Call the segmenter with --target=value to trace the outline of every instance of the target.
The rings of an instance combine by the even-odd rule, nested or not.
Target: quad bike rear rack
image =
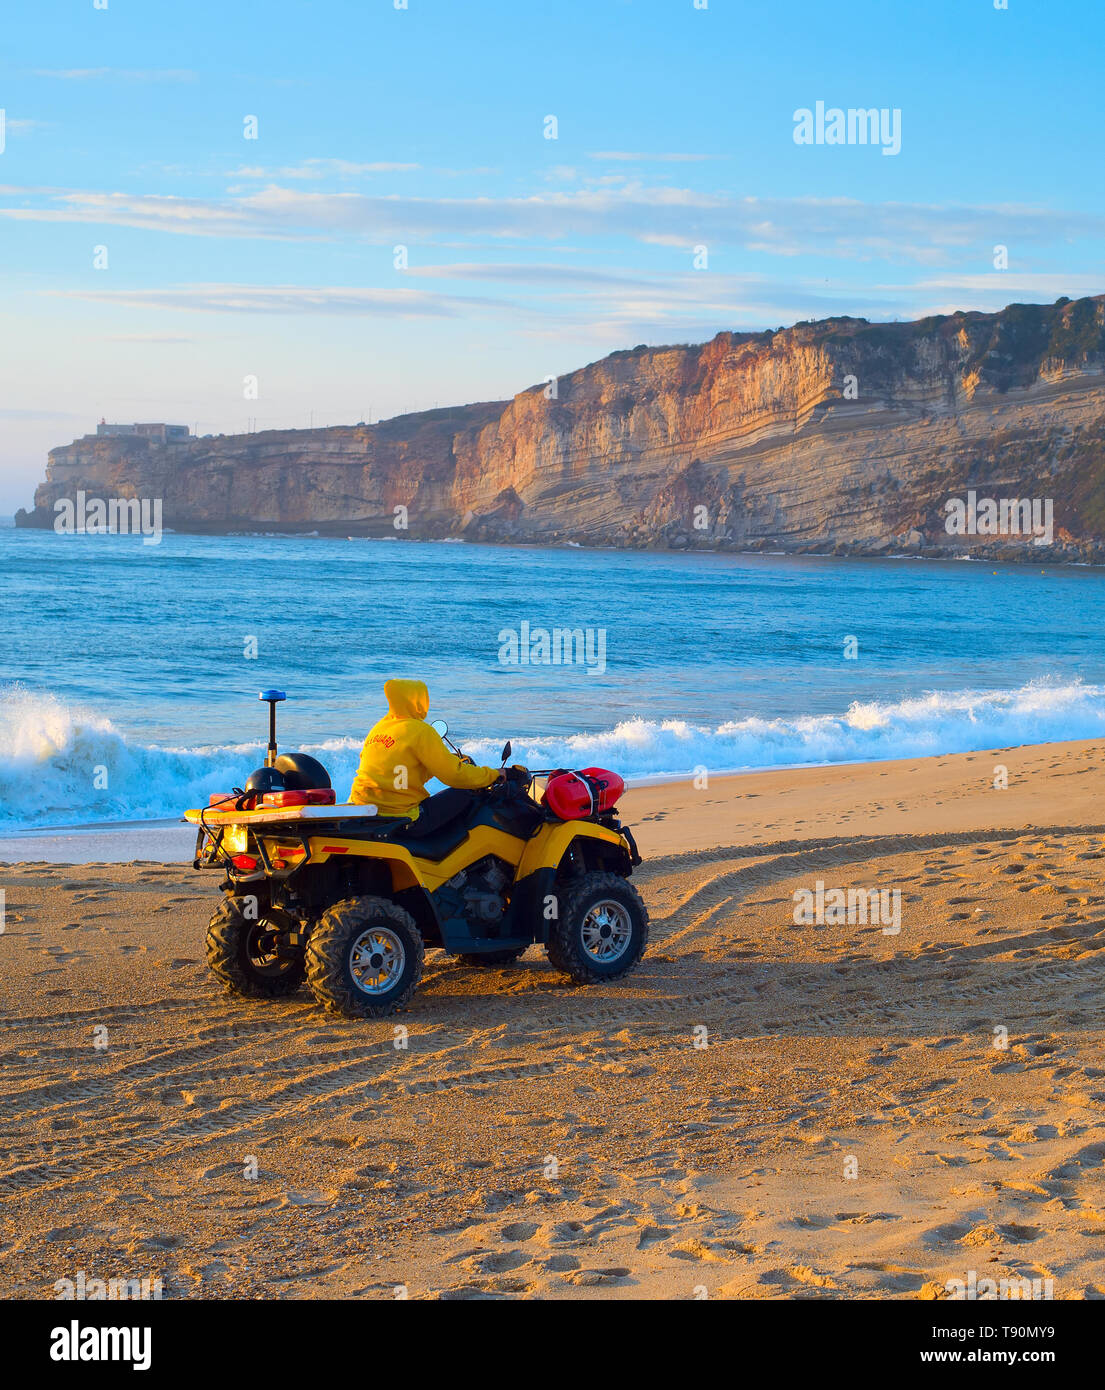
[[[198,826],[193,868],[202,868],[201,852],[205,835],[211,835],[213,856],[229,862],[229,857],[221,847],[225,831],[232,826],[244,825],[252,829],[261,829],[273,825],[297,834],[304,848],[305,856],[309,855],[307,833],[299,827],[305,822],[343,822],[376,819],[379,811],[375,805],[346,805],[311,805],[281,808],[260,808],[253,810],[206,808],[188,809],[184,815],[184,821]],[[255,845],[267,874],[274,872],[260,836],[256,836]]]

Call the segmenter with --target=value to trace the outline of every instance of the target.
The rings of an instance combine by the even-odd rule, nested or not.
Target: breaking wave
[[[630,781],[692,776],[702,766],[713,775],[749,769],[885,760],[1096,737],[1105,735],[1105,686],[1039,681],[1008,691],[979,690],[939,691],[895,702],[856,701],[843,713],[780,719],[745,717],[708,727],[677,720],[630,719],[607,731],[552,737],[514,735],[513,759],[531,766],[609,765]],[[240,784],[265,756],[262,742],[212,746],[164,747],[133,742],[107,718],[59,699],[13,686],[0,693],[0,826],[10,829],[178,817],[185,807],[205,804],[209,794]],[[340,797],[348,793],[362,740],[347,738],[302,747],[326,765]],[[468,740],[466,750],[478,760],[497,764],[502,738]]]

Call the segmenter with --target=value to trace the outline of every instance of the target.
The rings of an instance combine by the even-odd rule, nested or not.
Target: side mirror
[[[430,726],[440,737],[444,738],[448,731],[448,724],[443,720],[438,719],[431,722]]]
[[[501,759],[503,765],[505,765],[512,752],[512,746],[510,741],[507,741],[503,748]]]

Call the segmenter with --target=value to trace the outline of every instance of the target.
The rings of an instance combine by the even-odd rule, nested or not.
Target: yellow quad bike
[[[232,992],[255,997],[290,996],[306,981],[321,1006],[350,1018],[382,1017],[407,1004],[420,982],[426,947],[439,948],[470,965],[504,965],[520,957],[531,944],[542,944],[553,967],[582,984],[617,979],[639,963],[648,941],[648,912],[628,877],[641,861],[632,833],[620,823],[611,800],[623,787],[616,775],[505,767],[511,744],[504,747],[502,783],[482,791],[446,789],[426,799],[416,820],[379,816],[373,806],[336,805],[323,766],[304,754],[276,755],[274,709],[283,692],[265,691],[260,698],[270,700],[269,757],[244,788],[186,815],[198,828],[194,868],[223,870],[223,901],[211,919],[207,937],[208,965]],[[566,786],[580,793],[573,799],[551,795]],[[538,775],[550,778],[544,794],[534,784]]]

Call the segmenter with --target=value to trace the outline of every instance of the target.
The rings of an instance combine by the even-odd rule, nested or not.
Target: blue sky
[[[1102,292],[1105,218],[1101,147],[1105,6],[1026,0],[926,0],[897,4],[664,0],[407,0],[220,3],[160,0],[39,0],[5,16],[0,78],[6,145],[0,157],[0,269],[4,319],[0,360],[0,513],[29,504],[49,448],[108,420],[172,420],[210,432],[345,423],[455,402],[502,397],[622,346],[703,340],[721,329],[753,330],[841,312],[880,319]],[[901,110],[901,150],[794,143],[794,111],[815,105]],[[258,377],[259,399],[243,399],[244,377]],[[1008,247],[1008,269],[993,269],[997,244]],[[258,139],[243,138],[245,117],[257,117]],[[395,268],[395,246],[406,246],[407,269]]]

